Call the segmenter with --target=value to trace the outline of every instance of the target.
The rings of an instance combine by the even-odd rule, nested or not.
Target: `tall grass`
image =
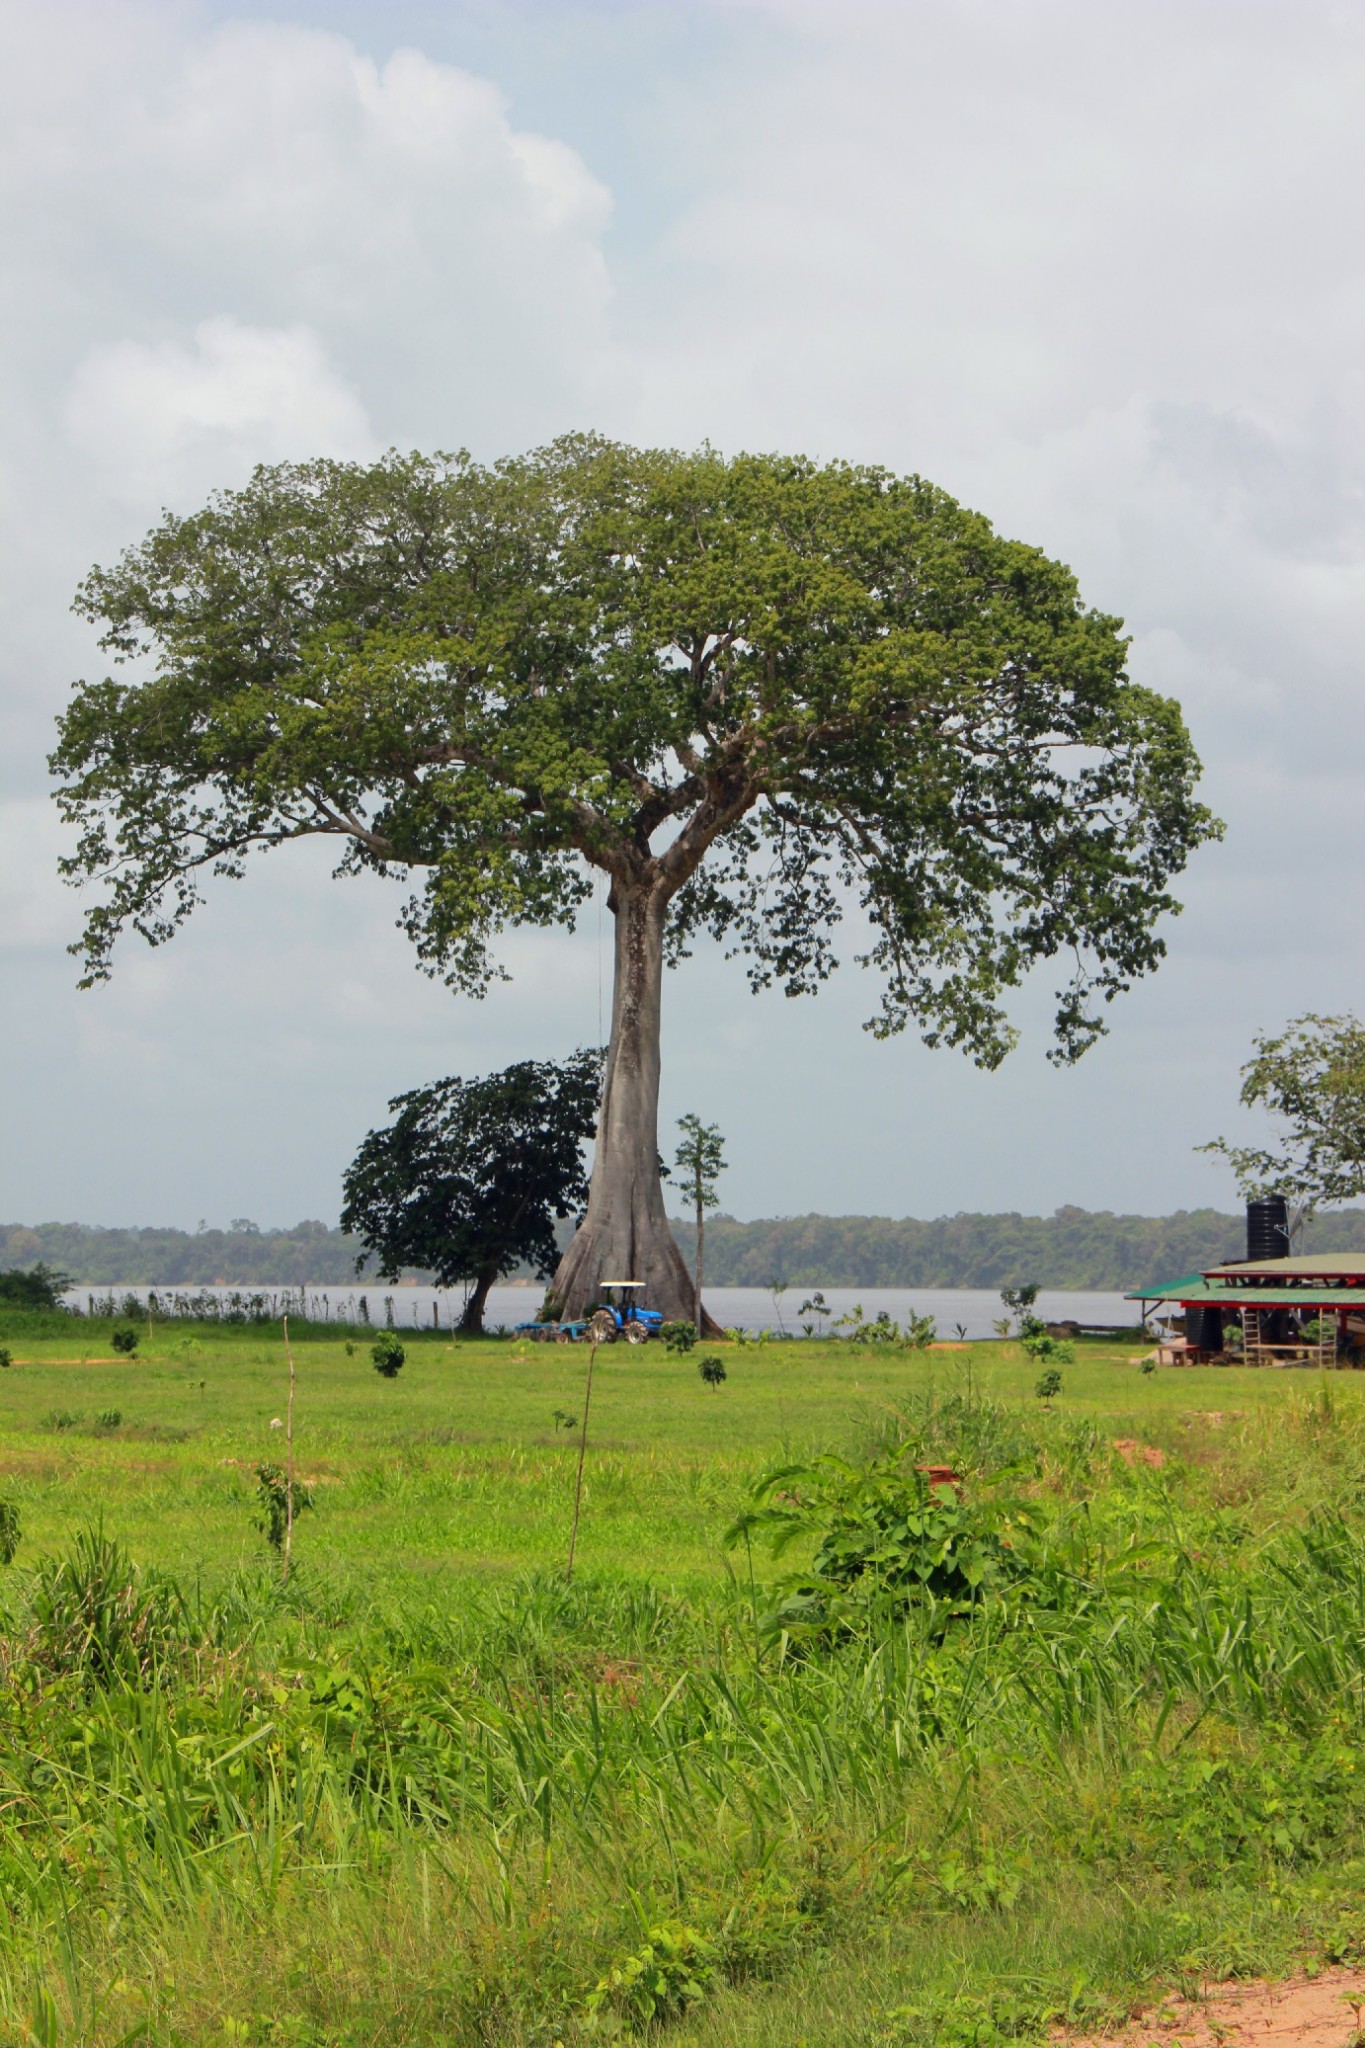
[[[857,1945],[880,1940],[902,1983],[946,1966],[949,1927],[1002,1950],[1001,1928],[1032,1929],[1030,1992],[1011,2019],[998,1987],[961,2011],[926,1979],[921,2000],[887,2000],[880,2039],[928,2040],[969,2024],[983,2043],[1127,1996],[1142,1973],[1187,1959],[1194,1929],[1222,1925],[1209,1903],[1274,1893],[1314,1925],[1334,1922],[1365,1844],[1365,1538],[1352,1513],[1323,1507],[1269,1526],[1226,1509],[1210,1472],[1128,1470],[1090,1424],[1057,1426],[954,1394],[869,1431],[868,1459],[904,1438],[954,1461],[980,1502],[1006,1484],[1033,1504],[1026,1560],[990,1597],[948,1617],[929,1600],[883,1609],[801,1655],[763,1633],[763,1557],[695,1599],[613,1576],[532,1574],[461,1604],[367,1604],[304,1557],[286,1588],[263,1566],[204,1589],[138,1569],[117,1541],[87,1530],[63,1558],[9,1575],[0,1709],[0,2008],[14,2038],[112,2042],[126,2037],[267,2041],[566,2042],[661,2028],[718,2039],[774,1976],[815,1983],[816,1956],[843,1970]],[[1311,1401],[1281,1420],[1302,1467],[1350,1479],[1365,1468],[1359,1436]],[[1097,1929],[1085,1996],[1066,1987],[1076,1942],[1037,1934],[1062,1912]],[[1227,1450],[1227,1472],[1270,1454],[1251,1432]],[[1100,1902],[1117,1886],[1128,1903],[1121,1941]]]

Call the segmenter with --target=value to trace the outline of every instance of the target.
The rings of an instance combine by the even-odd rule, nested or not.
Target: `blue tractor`
[[[639,1345],[660,1334],[664,1318],[661,1312],[644,1307],[639,1298],[646,1284],[638,1281],[603,1280],[600,1284],[602,1299],[588,1318],[587,1335],[597,1342],[615,1342],[618,1338]]]

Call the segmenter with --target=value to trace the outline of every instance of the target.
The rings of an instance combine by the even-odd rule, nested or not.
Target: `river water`
[[[406,1285],[355,1287],[344,1285],[325,1287],[223,1287],[155,1290],[167,1305],[211,1300],[228,1307],[233,1297],[262,1300],[273,1314],[286,1312],[348,1324],[365,1320],[362,1299],[371,1324],[429,1328],[451,1328],[458,1320],[464,1299],[461,1291]],[[828,1288],[823,1291],[830,1313],[823,1326],[860,1306],[869,1319],[884,1311],[900,1324],[912,1313],[934,1317],[940,1339],[986,1339],[1005,1312],[998,1293],[990,1290],[882,1289]],[[800,1310],[814,1289],[790,1288],[776,1296],[761,1288],[706,1288],[707,1310],[725,1327],[801,1336],[803,1321],[822,1328],[818,1319]],[[1139,1312],[1118,1293],[1047,1290],[1038,1295],[1037,1311],[1045,1320],[1135,1326]],[[487,1328],[508,1327],[533,1318],[543,1296],[542,1287],[497,1286],[490,1292],[485,1319]],[[74,1307],[105,1306],[112,1292],[116,1306],[129,1296],[145,1302],[149,1288],[79,1288],[66,1297]]]

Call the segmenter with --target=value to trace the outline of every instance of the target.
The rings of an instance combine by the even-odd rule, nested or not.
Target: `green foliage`
[[[291,1514],[289,1481],[283,1468],[264,1462],[256,1468],[258,1500],[262,1512],[255,1525],[265,1536],[270,1547],[277,1552],[282,1551]],[[311,1491],[295,1478],[292,1488],[292,1518],[295,1522],[301,1513],[311,1510],[313,1506]]]
[[[1062,1376],[1060,1371],[1055,1368],[1050,1368],[1041,1374],[1035,1385],[1035,1395],[1050,1408],[1053,1401],[1062,1391]]]
[[[73,1285],[68,1274],[51,1269],[42,1260],[27,1270],[0,1270],[0,1308],[57,1310],[62,1307],[61,1295]]]
[[[1256,1035],[1253,1058],[1242,1068],[1241,1103],[1279,1119],[1283,1127],[1279,1151],[1231,1146],[1221,1138],[1197,1149],[1222,1155],[1230,1162],[1242,1193],[1248,1197],[1277,1193],[1285,1195],[1305,1215],[1322,1205],[1348,1200],[1365,1192],[1365,1026],[1353,1016],[1323,1016],[1310,1013],[1289,1022],[1281,1033]]]
[[[83,1419],[83,1411],[71,1411],[64,1408],[50,1410],[42,1419],[42,1427],[50,1432],[58,1433],[75,1429]]]
[[[916,1606],[928,1607],[941,1622],[963,1615],[1018,1566],[1018,1557],[1002,1539],[1007,1512],[999,1501],[966,1503],[950,1483],[934,1481],[911,1462],[920,1447],[910,1443],[863,1468],[828,1454],[806,1465],[784,1466],[763,1476],[754,1490],[754,1503],[726,1533],[727,1547],[760,1533],[768,1538],[775,1558],[801,1539],[816,1539],[811,1564],[779,1582],[777,1605],[762,1619],[766,1634],[797,1641],[884,1625]],[[1027,1528],[1027,1518],[1016,1504],[1014,1512],[1019,1528]]]
[[[718,1179],[725,1166],[723,1140],[718,1126],[704,1124],[696,1114],[688,1113],[678,1120],[678,1128],[682,1135],[675,1159],[673,1171],[688,1201],[698,1215],[716,1207],[718,1199]]]
[[[122,1411],[116,1408],[108,1408],[97,1413],[95,1420],[95,1427],[101,1431],[110,1432],[120,1427],[123,1419]]]
[[[884,1309],[868,1319],[860,1303],[850,1311],[832,1322],[832,1333],[843,1335],[851,1342],[885,1348],[912,1350],[926,1350],[935,1340],[937,1327],[935,1318],[908,1311],[904,1325],[898,1324]]]
[[[523,1061],[489,1077],[465,1081],[453,1077],[392,1099],[393,1124],[366,1136],[345,1174],[342,1227],[375,1255],[381,1275],[395,1279],[409,1266],[430,1271],[442,1285],[475,1283],[465,1321],[470,1330],[481,1330],[483,1299],[494,1280],[524,1263],[545,1277],[560,1258],[554,1224],[579,1208],[588,1197],[581,1150],[595,1130],[602,1071],[600,1051],[581,1051],[562,1063]]]
[[[13,1354],[7,1345],[0,1345],[0,1370],[9,1369],[13,1363]]]
[[[693,1349],[697,1341],[696,1325],[690,1320],[666,1320],[660,1327],[660,1335],[668,1352],[677,1355],[685,1355]]]
[[[1021,1324],[1030,1317],[1040,1289],[1038,1283],[1029,1283],[1018,1286],[1007,1286],[1001,1289],[1001,1303]]]
[[[7,1565],[12,1562],[19,1545],[21,1534],[21,1512],[18,1504],[11,1499],[0,1497],[0,1565]]]
[[[698,1363],[698,1371],[704,1383],[709,1386],[718,1387],[728,1378],[724,1361],[717,1354],[707,1354]]]
[[[677,2018],[702,2001],[716,1978],[721,1953],[715,1943],[695,1928],[674,1921],[649,1926],[644,1942],[610,1967],[589,1996],[586,2008],[591,2020],[600,2021],[609,2016],[625,2023],[626,2028],[650,2030],[662,2023]]]
[[[118,1326],[111,1333],[111,1346],[116,1353],[130,1357],[137,1352],[140,1332],[131,1326]]]
[[[42,1561],[33,1573],[27,1593],[31,1625],[26,1647],[33,1661],[51,1673],[76,1675],[92,1686],[142,1685],[183,1653],[191,1634],[188,1606],[176,1584],[165,1575],[138,1570],[122,1547],[96,1528],[79,1532],[69,1557]]]
[[[374,1368],[382,1377],[393,1379],[405,1364],[406,1349],[393,1330],[387,1329],[380,1333],[371,1347],[371,1355]]]
[[[40,1616],[33,1571],[0,1573],[1,2037],[110,2042],[131,2038],[263,2048],[663,2038],[975,2045],[1104,2032],[1184,1978],[1283,1973],[1360,1955],[1365,1857],[1365,1384],[1333,1374],[1325,1413],[1316,1375],[1165,1374],[1141,1402],[1154,1441],[1191,1444],[1160,1473],[1116,1461],[1110,1443],[1134,1413],[1125,1347],[1078,1343],[1071,1415],[1041,1416],[1013,1348],[931,1358],[909,1375],[895,1351],[848,1356],[795,1344],[748,1351],[723,1421],[673,1373],[609,1375],[612,1423],[591,1468],[593,1546],[571,1585],[558,1568],[575,1462],[542,1426],[583,1355],[544,1349],[512,1376],[494,1349],[409,1337],[441,1369],[416,1375],[399,1410],[346,1361],[341,1333],[307,1335],[310,1433],[346,1511],[318,1521],[306,1570],[283,1587],[267,1552],[241,1562],[242,1502],[280,1362],[268,1332],[205,1327],[211,1394],[168,1372],[157,1388],[164,1423],[195,1419],[185,1442],[34,1443],[31,1426],[69,1369],[30,1367],[6,1383],[0,1447],[24,1513],[24,1556],[69,1555],[63,1524],[76,1488],[179,1576],[97,1557]],[[761,1537],[722,1574],[713,1547],[773,1441],[843,1440],[847,1429],[864,1449],[751,1505],[807,1515],[774,1567]],[[965,1514],[937,1565],[949,1571],[989,1540],[981,1581],[928,1591],[915,1464],[950,1464],[964,1479],[929,1502]],[[776,1656],[763,1625],[830,1536],[830,1624]],[[124,1368],[91,1366],[81,1380],[94,1408],[127,1381]]]
[[[240,874],[250,854],[314,833],[346,842],[343,869],[419,877],[405,920],[424,963],[462,989],[482,992],[496,970],[490,946],[508,926],[569,924],[590,893],[585,866],[660,886],[674,955],[702,928],[751,956],[753,980],[803,993],[827,978],[845,888],[860,900],[885,988],[877,1029],[920,1028],[993,1066],[1011,1042],[1002,1000],[1037,960],[1065,957],[1076,974],[1057,995],[1058,1057],[1075,1058],[1102,1028],[1097,1007],[1158,963],[1169,879],[1218,827],[1193,795],[1199,767],[1175,704],[1128,680],[1120,622],[1084,608],[1071,573],[913,475],[798,458],[639,450],[580,435],[487,469],[466,457],[387,456],[369,466],[322,461],[264,469],[188,518],[169,516],[112,568],[92,571],[76,601],[116,662],[138,662],[138,680],[80,684],[64,716],[52,765],[78,844],[64,871],[104,887],[85,924],[86,979],[101,979],[125,924],[161,942],[193,911],[203,873]],[[640,854],[666,827],[666,850]]]

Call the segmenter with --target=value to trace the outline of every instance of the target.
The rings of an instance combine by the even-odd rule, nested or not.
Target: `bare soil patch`
[[[1354,2048],[1362,2036],[1361,2020],[1365,2015],[1365,1971],[1332,1967],[1315,1976],[1274,1984],[1258,1981],[1211,1985],[1195,2000],[1171,1998],[1111,2035],[1066,2038],[1069,2048],[1147,2048],[1153,2043],[1182,2048]]]

